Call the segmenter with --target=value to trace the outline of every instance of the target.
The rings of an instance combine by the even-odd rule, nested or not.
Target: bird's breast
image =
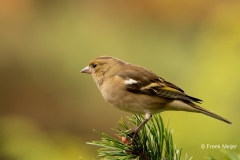
[[[153,113],[158,113],[164,110],[164,108],[168,102],[164,99],[156,96],[151,96],[143,94],[139,94],[133,93],[128,91],[125,86],[124,81],[114,81],[119,83],[118,84],[114,83],[106,83],[104,82],[99,88],[105,100],[111,104],[119,109],[129,112],[138,114]]]

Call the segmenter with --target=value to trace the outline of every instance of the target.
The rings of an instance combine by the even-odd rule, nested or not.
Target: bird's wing
[[[203,100],[186,95],[182,89],[171,83],[159,77],[150,71],[138,66],[128,66],[130,67],[126,67],[120,72],[116,75],[124,79],[126,87],[127,90],[134,93],[140,94],[144,94],[166,98],[173,99],[181,100],[185,101],[194,102],[200,103]]]

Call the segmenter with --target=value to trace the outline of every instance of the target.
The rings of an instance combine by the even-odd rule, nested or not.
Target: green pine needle
[[[182,150],[177,150],[173,142],[172,135],[172,131],[169,127],[165,128],[160,114],[152,116],[148,123],[143,127],[136,137],[134,141],[130,144],[133,135],[131,132],[131,130],[125,122],[121,119],[118,123],[119,126],[112,130],[116,131],[116,136],[115,138],[103,133],[100,133],[94,130],[98,134],[102,137],[101,141],[86,142],[89,144],[102,147],[102,148],[98,150],[98,156],[105,160],[182,160],[191,159],[186,155],[182,158]],[[144,119],[144,117],[139,115],[135,115],[132,117],[128,117],[129,123],[132,129],[137,127]]]
[[[227,160],[240,160],[240,155],[239,151],[235,152],[233,151],[221,150],[220,153],[221,151],[224,157],[222,157],[222,159]],[[205,157],[206,160],[218,160],[213,157],[209,155],[210,156]]]

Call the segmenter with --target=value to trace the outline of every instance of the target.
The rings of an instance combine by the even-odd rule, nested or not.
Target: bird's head
[[[119,59],[113,57],[107,56],[101,56],[96,58],[91,61],[90,62],[88,66],[81,70],[81,74],[82,73],[92,74],[93,77],[96,82],[97,82],[104,77],[102,76],[108,76],[108,77],[113,75],[116,74],[119,69],[121,69],[124,64],[126,64],[125,62]]]

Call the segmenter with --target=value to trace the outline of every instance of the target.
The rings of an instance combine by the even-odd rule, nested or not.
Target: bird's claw
[[[139,139],[138,132],[135,131],[137,130],[131,129],[130,129],[126,131],[126,137],[124,138],[128,139],[127,143],[124,143],[128,145],[133,145],[136,141],[136,139]]]

